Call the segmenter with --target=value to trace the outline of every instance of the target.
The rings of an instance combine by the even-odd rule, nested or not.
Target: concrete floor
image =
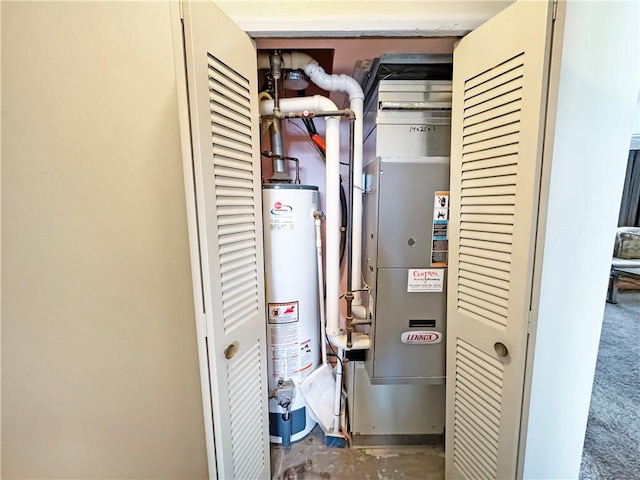
[[[342,480],[358,480],[362,479],[383,480],[409,479],[432,480],[444,480],[444,446],[401,446],[334,448],[326,447],[323,432],[317,426],[306,438],[287,448],[271,445],[271,461],[272,479],[277,480],[321,480],[325,479]]]

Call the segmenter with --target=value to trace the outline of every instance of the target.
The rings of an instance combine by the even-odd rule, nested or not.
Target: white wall
[[[2,26],[2,478],[153,478],[202,478],[208,476],[195,328],[169,2],[1,2]]]
[[[369,36],[381,35],[386,36],[398,35],[403,36],[457,36],[466,34],[503,9],[514,0],[473,1],[429,0],[416,1],[406,0],[399,1],[385,0],[315,0],[216,0],[216,4],[253,37],[302,36],[328,36],[347,37],[365,34]]]
[[[533,357],[523,478],[578,478],[602,321],[611,255],[620,202],[639,83],[638,64],[639,54],[638,4],[630,2],[584,2],[576,0],[567,2],[565,23],[559,69],[551,80],[557,84],[557,105],[555,116],[555,138],[546,137],[542,204],[541,210],[546,216],[539,238],[537,261],[537,289],[534,296],[535,348],[529,350]]]

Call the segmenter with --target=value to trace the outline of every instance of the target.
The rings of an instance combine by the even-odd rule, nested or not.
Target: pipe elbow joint
[[[356,332],[352,333],[352,340],[351,338],[352,345],[348,347],[347,344],[347,335],[343,334],[331,335],[328,331],[327,333],[328,337],[331,344],[340,349],[345,350],[367,350],[371,348],[371,339],[369,335]]]
[[[318,62],[309,55],[302,52],[291,52],[282,54],[283,56],[285,66],[294,70],[300,69],[305,70],[308,65],[318,65]]]
[[[350,100],[359,99],[364,100],[364,93],[359,83],[353,78],[347,75],[341,74],[340,77],[340,81],[343,87],[341,91],[345,91],[348,95]]]
[[[367,307],[363,305],[357,304],[353,304],[352,307],[352,311],[355,317],[358,319],[362,320],[366,320],[368,317]]]

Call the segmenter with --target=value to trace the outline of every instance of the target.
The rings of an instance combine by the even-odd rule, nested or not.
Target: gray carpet
[[[621,291],[618,296],[618,303],[606,305],[585,441],[580,476],[582,480],[614,480],[640,479],[640,291]]]

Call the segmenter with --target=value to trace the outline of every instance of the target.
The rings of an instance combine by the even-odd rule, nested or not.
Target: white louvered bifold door
[[[211,2],[189,2],[184,4],[184,28],[195,187],[213,416],[217,476],[221,479],[251,480],[269,478],[269,460],[265,321],[259,142],[256,53],[251,39]]]
[[[463,39],[455,49],[452,123],[450,252],[448,293],[446,477],[470,479],[515,479],[522,399],[536,231],[551,28],[551,3],[526,1],[515,3]]]

